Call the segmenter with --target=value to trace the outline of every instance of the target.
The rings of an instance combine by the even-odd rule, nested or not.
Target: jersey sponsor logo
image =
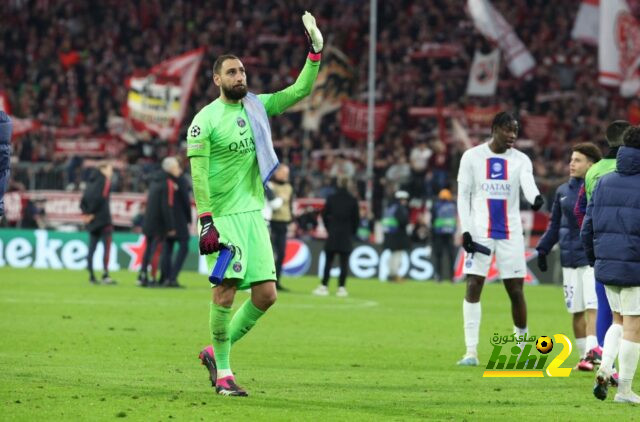
[[[480,184],[480,189],[485,192],[489,194],[489,196],[494,197],[509,197],[511,194],[511,184],[503,182],[484,182]]]
[[[200,150],[204,149],[204,144],[202,143],[195,143],[191,144],[188,144],[187,147],[188,150]]]
[[[201,131],[200,127],[197,125],[195,125],[190,128],[189,133],[191,137],[197,137],[199,134],[200,136]]]
[[[487,159],[486,164],[486,178],[490,180],[507,180],[508,176],[507,171],[507,161],[502,158],[492,157]]]
[[[247,138],[237,142],[231,142],[228,147],[231,152],[237,152],[235,153],[245,154],[251,152],[255,152],[255,144],[253,138]]]
[[[245,127],[246,126],[246,122],[242,117],[238,117],[237,120],[237,125],[241,128]]]

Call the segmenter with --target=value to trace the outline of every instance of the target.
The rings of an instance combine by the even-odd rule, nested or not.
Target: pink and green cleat
[[[207,346],[200,352],[199,357],[201,361],[202,365],[206,366],[209,372],[209,376],[212,384],[212,388],[216,386],[217,376],[217,369],[214,355],[214,351],[212,346]]]
[[[236,384],[233,376],[228,376],[223,378],[218,379],[216,383],[216,392],[221,395],[228,396],[238,396],[245,397],[249,394]]]

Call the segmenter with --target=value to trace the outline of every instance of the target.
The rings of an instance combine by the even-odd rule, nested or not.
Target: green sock
[[[231,345],[240,339],[255,325],[257,321],[265,312],[260,310],[252,303],[251,299],[247,299],[234,315],[231,321],[230,328],[230,333]]]
[[[210,330],[212,335],[212,339],[216,363],[218,370],[230,369],[229,359],[231,343],[229,338],[230,326],[230,318],[231,308],[221,306],[211,303],[210,310]]]

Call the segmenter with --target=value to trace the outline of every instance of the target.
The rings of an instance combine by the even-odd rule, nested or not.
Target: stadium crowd
[[[257,92],[275,91],[293,82],[305,51],[304,35],[294,22],[305,8],[312,8],[330,44],[345,53],[351,61],[355,81],[348,96],[363,101],[366,95],[369,12],[369,0],[329,0],[318,4],[307,1],[203,1],[143,0],[123,3],[116,0],[82,1],[10,0],[0,5],[2,20],[0,27],[0,90],[10,102],[12,114],[20,118],[34,118],[47,125],[59,127],[89,126],[94,133],[108,133],[109,118],[120,115],[128,93],[123,82],[137,69],[149,68],[158,62],[202,45],[206,49],[179,139],[185,139],[187,126],[195,112],[218,95],[211,81],[213,60],[225,52],[239,53],[248,69],[250,89]],[[410,116],[409,108],[436,106],[439,96],[445,106],[456,108],[498,106],[515,111],[521,116],[543,116],[549,130],[532,142],[521,142],[520,147],[532,157],[537,185],[549,197],[567,177],[567,156],[573,143],[591,140],[604,146],[603,128],[613,119],[626,118],[636,125],[640,119],[640,103],[623,99],[616,92],[597,84],[597,49],[571,39],[571,30],[579,4],[539,0],[493,1],[494,5],[512,25],[537,62],[534,73],[521,80],[515,79],[503,64],[496,96],[485,99],[465,96],[469,70],[475,49],[488,51],[491,47],[474,28],[461,3],[437,0],[379,2],[378,31],[377,100],[393,104],[386,129],[375,145],[374,213],[379,219],[386,198],[401,185],[416,199],[433,198],[442,187],[452,186],[464,146],[450,137],[441,140],[436,119]],[[365,144],[351,141],[342,136],[337,112],[323,117],[320,131],[309,133],[307,142],[301,126],[301,113],[287,113],[273,120],[274,139],[284,161],[290,164],[296,197],[325,197],[332,192],[332,181],[342,174],[357,180],[357,195],[363,200],[365,185]],[[40,188],[78,190],[85,173],[82,158],[55,155],[52,134],[33,132],[13,140],[14,155],[18,161],[14,168],[11,189]],[[148,136],[118,153],[113,191],[144,191],[148,185],[143,177],[169,153],[183,153],[184,144],[170,145]],[[457,53],[437,58],[424,53],[435,43],[453,44]],[[314,155],[306,167],[303,155],[305,150],[330,153]],[[630,1],[634,14],[638,14],[638,2]],[[481,139],[488,131],[473,135]]]

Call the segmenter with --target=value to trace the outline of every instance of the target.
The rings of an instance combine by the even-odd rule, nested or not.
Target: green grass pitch
[[[233,347],[232,364],[238,383],[250,392],[248,399],[216,396],[196,355],[209,341],[208,327],[210,290],[204,276],[185,272],[180,281],[188,287],[180,290],[136,288],[133,273],[121,272],[112,275],[121,282],[116,286],[91,286],[84,272],[1,268],[0,275],[0,420],[147,420],[151,421],[246,420],[475,420],[479,419],[562,420],[630,420],[639,410],[632,405],[612,403],[613,389],[607,402],[596,401],[591,392],[593,374],[573,372],[569,378],[482,379],[483,368],[464,368],[454,365],[464,351],[461,309],[464,286],[409,282],[400,285],[358,280],[349,281],[350,298],[310,296],[318,280],[310,277],[284,279],[293,292],[281,294],[277,303],[250,333]],[[564,309],[561,289],[554,286],[526,287],[531,335],[538,335],[571,334],[570,318]],[[484,288],[480,354],[481,362],[485,365],[492,349],[488,341],[494,332],[509,334],[512,326],[506,293],[500,283]],[[238,292],[235,308],[249,295]],[[576,364],[576,350],[563,366]]]

